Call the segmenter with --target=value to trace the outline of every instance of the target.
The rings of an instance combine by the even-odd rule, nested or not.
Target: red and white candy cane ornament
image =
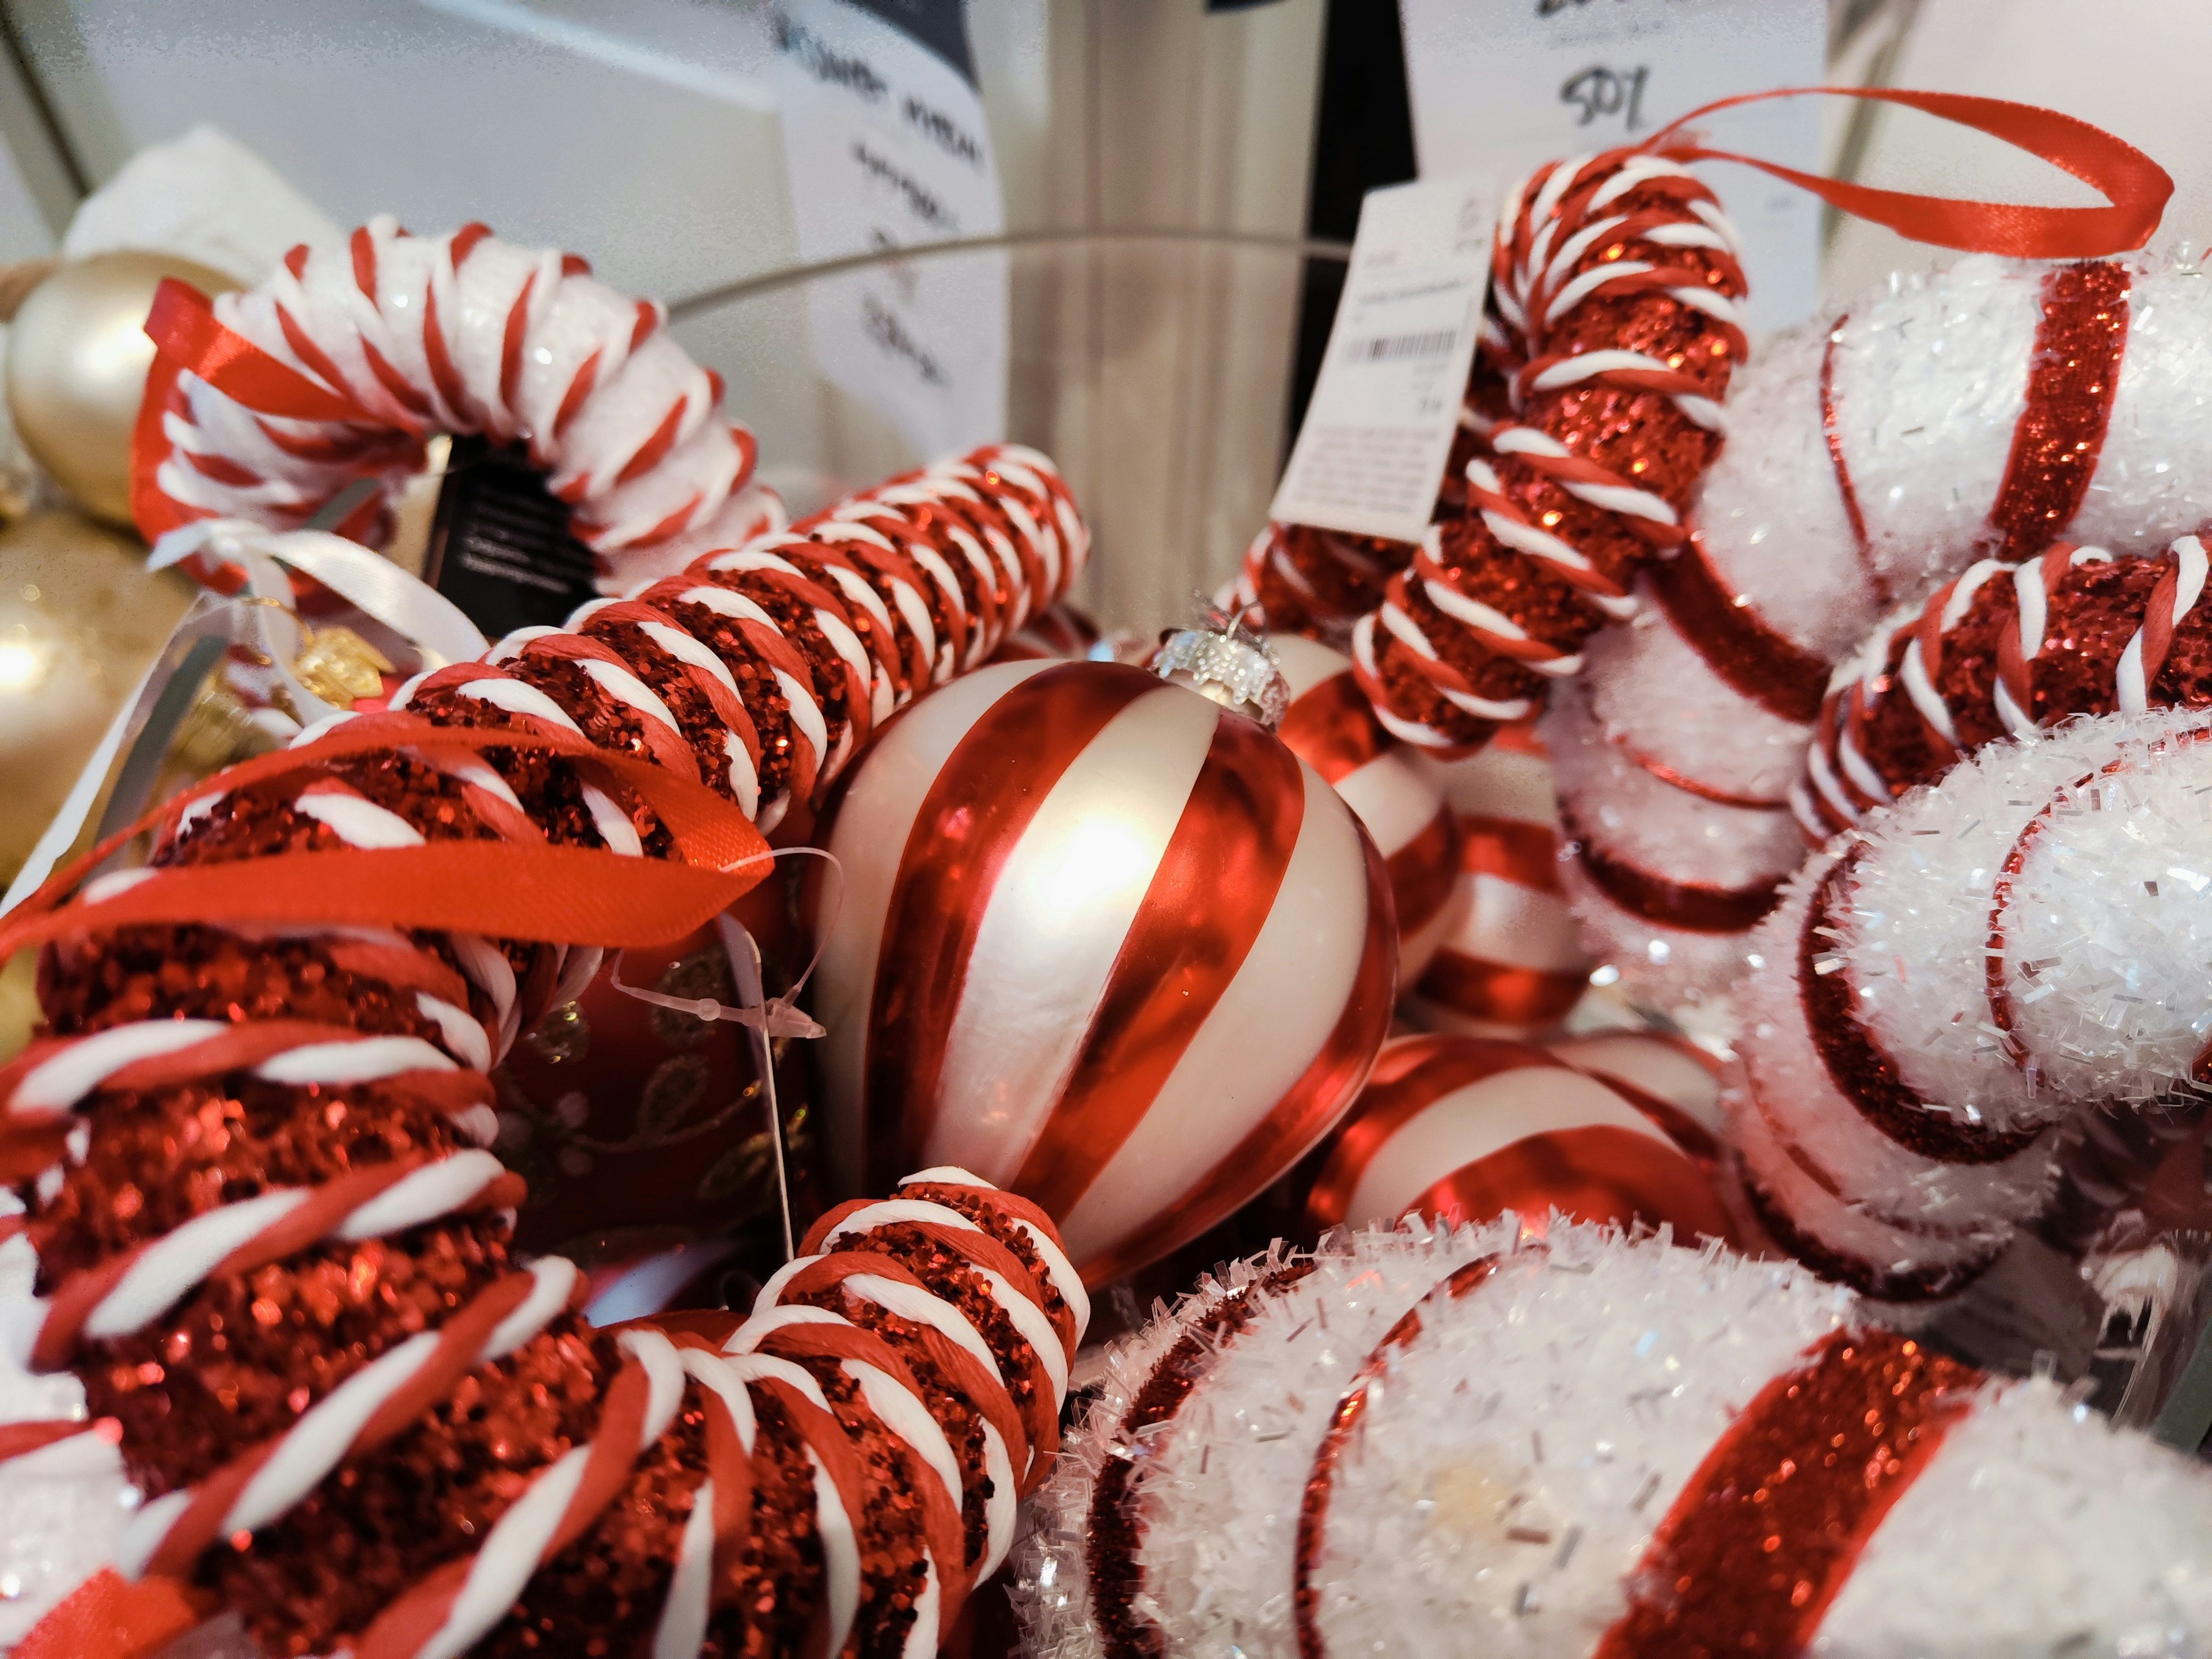
[[[1384,858],[1393,892],[1398,926],[1401,984],[1410,985],[1419,978],[1451,925],[1450,906],[1458,865],[1458,827],[1435,778],[1419,763],[1416,752],[1384,730],[1356,683],[1349,658],[1313,640],[1292,635],[1273,637],[1268,644],[1290,692],[1290,703],[1278,732],[1285,745],[1323,777],[1351,806]]]
[[[1553,1027],[1571,1012],[1586,990],[1592,964],[1562,891],[1557,812],[1549,759],[1529,724],[1505,726],[1483,750],[1457,761],[1425,763],[1442,783],[1459,830],[1459,864],[1438,948],[1401,1003],[1407,1017],[1424,1028],[1483,1036],[1528,1036]]]
[[[1975,748],[2005,735],[2028,738],[2069,717],[2212,702],[2212,607],[2203,604],[2209,561],[2202,540],[2190,534],[2154,556],[2117,557],[2105,550],[2061,544],[2026,564],[1983,560],[1869,639],[1838,674],[1825,701],[1807,757],[1807,777],[1791,798],[1802,825],[1816,844],[1919,783],[1933,781]]]
[[[1309,1258],[1282,1250],[1230,1265],[1115,1352],[1039,1510],[1015,1588],[1035,1659],[1143,1651],[1182,1659],[1228,1651],[1304,1656],[1497,1651],[1619,1659],[1717,1653],[1971,1656],[2042,1650],[2058,1630],[2093,1651],[2124,1651],[2143,1629],[2180,1642],[2212,1631],[2201,1536],[2212,1520],[2212,1486],[2201,1464],[2081,1409],[2051,1382],[1995,1380],[1875,1324],[1853,1297],[1788,1266],[1571,1225],[1533,1243],[1504,1228],[1337,1234]]]
[[[1531,714],[1545,682],[1579,672],[1583,643],[1604,623],[1632,613],[1638,568],[1678,555],[1690,542],[1689,495],[1720,449],[1723,398],[1747,348],[1737,306],[1744,290],[1732,229],[1686,163],[1715,158],[1747,162],[1859,215],[1941,246],[2042,257],[2096,257],[2143,245],[2173,186],[2154,163],[2117,138],[2060,115],[1992,100],[1877,88],[1845,94],[1909,106],[1994,135],[2093,183],[2111,206],[2047,210],[1917,197],[1822,179],[1752,158],[1701,148],[1684,125],[1731,105],[1825,89],[1800,88],[1723,100],[1686,116],[1638,147],[1547,165],[1508,197],[1495,246],[1492,295],[1496,356],[1509,367],[1510,417],[1492,425],[1468,469],[1469,515],[1432,532],[1377,611],[1355,626],[1354,647],[1369,691],[1403,736],[1442,749],[1481,743],[1495,724]]]
[[[52,1035],[0,1074],[0,1172],[19,1183],[40,1294],[12,1323],[33,1364],[73,1370],[147,1499],[128,1525],[118,1566],[208,1585],[275,1651],[351,1650],[368,1659],[522,1650],[576,1635],[615,1650],[794,1648],[823,1633],[868,1652],[927,1651],[989,1552],[992,1504],[1045,1457],[1083,1296],[1037,1211],[954,1171],[932,1170],[860,1254],[882,1296],[847,1295],[851,1253],[792,1292],[854,1332],[786,1337],[710,1364],[663,1333],[592,1333],[577,1316],[583,1277],[558,1255],[517,1264],[511,1219],[520,1183],[493,1158],[490,1067],[548,1008],[575,994],[608,945],[665,944],[702,925],[759,878],[767,849],[752,819],[818,793],[875,715],[955,672],[960,658],[921,648],[939,635],[987,655],[1016,617],[1060,592],[1082,560],[1060,483],[1041,456],[995,446],[845,506],[893,550],[874,562],[846,555],[850,524],[711,556],[629,600],[587,605],[566,631],[523,630],[493,662],[456,663],[410,682],[390,712],[327,721],[303,744],[233,768],[161,810],[150,865],[76,884],[135,828],[49,884],[0,925],[0,951],[42,942],[40,999]],[[48,1651],[141,1651],[176,1628],[78,1640],[111,1603],[99,1580],[57,1610]],[[929,539],[956,513],[985,562]]]
[[[1828,689],[1841,692],[1862,671],[1844,662],[1890,609],[1954,580],[1923,648],[1931,653],[1951,603],[1962,613],[1997,564],[2033,563],[2058,543],[2161,544],[2212,519],[2211,453],[2191,411],[2203,362],[2212,362],[2212,305],[2194,268],[2154,260],[2048,265],[1976,258],[1856,306],[1825,327],[1779,343],[1741,377],[1730,399],[1741,434],[1707,475],[1694,508],[1693,548],[1653,574],[1662,619],[1607,640],[1593,655],[1579,744],[1594,760],[1566,781],[1564,799],[1585,846],[1586,918],[1621,961],[1661,986],[1703,989],[1740,974],[1745,939],[1802,854],[1790,842],[1790,790]],[[1692,910],[1703,915],[1705,945],[1672,933]],[[1655,967],[1638,947],[1655,937],[1674,948]],[[1832,807],[1855,786],[1838,777]]]
[[[1085,1281],[1101,1283],[1163,1254],[1231,1212],[1309,1151],[1349,1104],[1387,1028],[1396,956],[1382,860],[1343,800],[1262,726],[1188,689],[1126,664],[1003,664],[969,676],[886,726],[837,802],[824,844],[842,866],[842,892],[815,981],[831,1154],[848,1189],[879,1187],[872,1171],[896,1162],[957,1162],[1035,1201],[1055,1218]]]
[[[1511,1210],[1528,1230],[1541,1233],[1553,1210],[1584,1221],[1673,1225],[1679,1237],[1730,1238],[1734,1232],[1705,1174],[1662,1126],[1620,1091],[1539,1047],[1497,1040],[1425,1035],[1398,1039],[1384,1047],[1356,1106],[1334,1134],[1309,1194],[1306,1220],[1312,1228],[1386,1223],[1408,1213],[1481,1222]]]
[[[775,495],[750,483],[757,446],[749,430],[720,416],[720,380],[673,343],[658,304],[629,299],[594,280],[580,258],[503,243],[477,223],[442,237],[416,237],[380,216],[333,247],[295,247],[268,282],[210,301],[179,283],[164,282],[146,325],[158,349],[134,437],[132,515],[149,541],[198,519],[240,517],[277,529],[296,529],[361,478],[379,485],[337,528],[358,540],[382,540],[401,489],[423,465],[425,440],[440,434],[482,434],[496,445],[522,444],[571,513],[572,531],[596,553],[609,591],[683,568],[699,550],[731,544],[783,522]]]

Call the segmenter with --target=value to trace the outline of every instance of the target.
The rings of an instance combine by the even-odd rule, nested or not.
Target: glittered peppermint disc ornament
[[[878,1168],[954,1162],[1033,1200],[1054,1217],[1085,1279],[1097,1284],[1157,1257],[1237,1209],[1308,1151],[1350,1103],[1388,1025],[1396,943],[1384,863],[1343,800],[1264,726],[1193,690],[1124,664],[1016,663],[980,670],[892,721],[856,767],[823,842],[842,867],[842,891],[814,985],[814,1010],[830,1034],[823,1045],[826,1146],[848,1191],[881,1185]]]
[[[1342,1224],[1388,1224],[1404,1215],[1480,1222],[1512,1211],[1528,1231],[1541,1233],[1553,1211],[1581,1221],[1672,1225],[1679,1237],[1730,1237],[1733,1230],[1705,1172],[1632,1096],[1531,1044],[1457,1036],[1421,1035],[1386,1043],[1353,1109],[1333,1134],[1307,1199],[1307,1221],[1315,1231]]]
[[[2160,1652],[2185,1652],[2212,1633],[2212,1570],[2201,1543],[2212,1518],[2212,1477],[2142,1435],[2116,1431],[2044,1381],[2003,1383],[1869,1322],[1851,1296],[1796,1268],[1571,1224],[1532,1244],[1506,1229],[1346,1237],[1309,1261],[1279,1254],[1235,1265],[1119,1350],[1041,1510],[1017,1593],[1036,1659],[1139,1652],[1314,1659],[1358,1653],[1622,1658],[1723,1652],[1960,1658],[2050,1650],[2124,1655],[2154,1632]]]

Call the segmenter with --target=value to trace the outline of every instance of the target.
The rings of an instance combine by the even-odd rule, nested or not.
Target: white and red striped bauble
[[[1458,831],[1438,781],[1417,761],[1414,750],[1387,732],[1354,678],[1351,658],[1304,636],[1285,635],[1267,641],[1292,699],[1279,731],[1283,742],[1336,789],[1374,838],[1389,870],[1398,921],[1401,983],[1411,983],[1422,974],[1451,924],[1451,903],[1457,870]]]
[[[1713,1054],[1684,1037],[1654,1030],[1611,1029],[1550,1042],[1544,1045],[1560,1060],[1601,1080],[1626,1098],[1697,1160],[1710,1166],[1721,1158],[1726,1138],[1726,1115],[1721,1102],[1722,1064]]]
[[[1558,821],[1549,761],[1529,722],[1502,728],[1488,747],[1463,761],[1422,763],[1439,781],[1460,830],[1459,867],[1443,931],[1431,960],[1418,979],[1409,974],[1405,1012],[1423,1027],[1493,1036],[1529,1036],[1557,1024],[1580,1000],[1592,965],[1559,884]]]
[[[1396,959],[1384,862],[1340,797],[1261,726],[1126,664],[1030,662],[994,665],[963,678],[891,721],[855,769],[823,842],[842,868],[842,893],[816,981],[831,1152],[848,1188],[881,1188],[878,1170],[957,1164],[1034,1200],[1054,1216],[1085,1279],[1099,1283],[1169,1251],[1254,1196],[1313,1146],[1349,1105],[1387,1029]]]
[[[1483,1222],[1510,1209],[1529,1231],[1541,1233],[1553,1209],[1583,1221],[1673,1224],[1678,1237],[1732,1237],[1728,1216],[1701,1167],[1632,1097],[1534,1044],[1430,1034],[1387,1043],[1353,1111],[1335,1134],[1309,1194],[1307,1219],[1315,1227],[1389,1222],[1406,1213]]]

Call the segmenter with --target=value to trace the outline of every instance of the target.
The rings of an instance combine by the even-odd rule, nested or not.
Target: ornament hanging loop
[[[1921,242],[1965,252],[2041,259],[2094,259],[2142,247],[2154,232],[2174,189],[2173,179],[2150,157],[2115,136],[2078,118],[2036,106],[1973,95],[1877,88],[1805,87],[1736,95],[1708,103],[1668,124],[1638,148],[1678,161],[1721,160],[1746,165],[1803,188],[1830,205]],[[2051,164],[2094,188],[2108,204],[2100,207],[2055,207],[1971,201],[1882,189],[1814,175],[1747,155],[1705,148],[1686,129],[1703,118],[1741,105],[1805,95],[1833,95],[1904,106],[1992,137]]]

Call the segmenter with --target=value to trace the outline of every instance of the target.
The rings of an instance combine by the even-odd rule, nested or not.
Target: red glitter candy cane
[[[233,1606],[272,1653],[515,1654],[572,1638],[659,1653],[928,1650],[1011,1541],[1013,1495],[1042,1475],[1087,1303],[1042,1212],[958,1171],[924,1171],[870,1212],[829,1217],[750,1320],[592,1331],[578,1318],[579,1272],[558,1256],[518,1263],[508,1243],[520,1182],[492,1158],[489,1066],[595,968],[604,947],[678,936],[725,907],[765,868],[758,822],[811,803],[874,720],[989,653],[1080,569],[1088,544],[1065,486],[1042,456],[993,447],[847,502],[789,535],[704,556],[682,574],[408,684],[388,714],[344,718],[188,792],[159,813],[149,864],[77,884],[105,847],[0,926],[0,953],[44,942],[40,991],[50,1035],[0,1073],[0,1160],[21,1187],[42,1300],[23,1335],[35,1366],[74,1368],[146,1498],[119,1548],[119,1568],[187,1580]]]
[[[2069,717],[2212,702],[2212,608],[2203,605],[2209,556],[2197,536],[2185,536],[2160,555],[2116,558],[2104,550],[2059,544],[2036,560],[2017,565],[1984,559],[1935,592],[1917,614],[1893,624],[1863,647],[1856,663],[1825,698],[1808,761],[1808,784],[1792,795],[1801,822],[1817,842],[1919,784],[1934,782],[1966,754],[2004,735],[2027,736]]]
[[[1577,672],[1585,639],[1635,608],[1632,578],[1655,556],[1679,572],[1699,573],[1687,518],[1690,495],[1721,444],[1723,397],[1747,346],[1738,304],[1746,291],[1732,229],[1686,163],[1710,158],[1746,161],[1853,212],[1939,246],[2027,257],[2082,258],[2142,246],[2171,193],[2172,181],[2142,153],[2071,118],[2001,100],[1882,89],[1803,88],[1730,99],[1693,112],[1640,147],[1546,167],[1515,191],[1499,222],[1486,358],[1504,370],[1510,415],[1494,422],[1478,410],[1465,471],[1468,513],[1436,526],[1352,634],[1362,684],[1394,732],[1434,750],[1461,753],[1534,708],[1546,679]],[[2039,209],[1911,196],[1826,179],[1698,145],[1681,126],[1737,103],[1828,90],[1911,106],[1999,137],[2094,184],[2110,205],[2094,209]],[[2025,435],[2008,471],[2006,533],[2027,538],[2061,520],[2088,475],[2079,431],[2111,391],[2110,364],[2085,349],[2050,368],[2051,421]],[[1316,614],[1316,562],[1267,556],[1294,627]],[[1789,691],[1808,704],[1818,678],[1784,663]],[[1730,654],[1765,660],[1770,641],[1748,636],[1723,643]],[[2087,266],[2066,282],[2095,289],[2106,277]],[[1249,598],[1270,595],[1248,561]],[[1698,596],[1675,580],[1675,600],[1688,605]],[[1708,594],[1703,612],[1729,621]],[[1322,619],[1340,595],[1320,594]]]

